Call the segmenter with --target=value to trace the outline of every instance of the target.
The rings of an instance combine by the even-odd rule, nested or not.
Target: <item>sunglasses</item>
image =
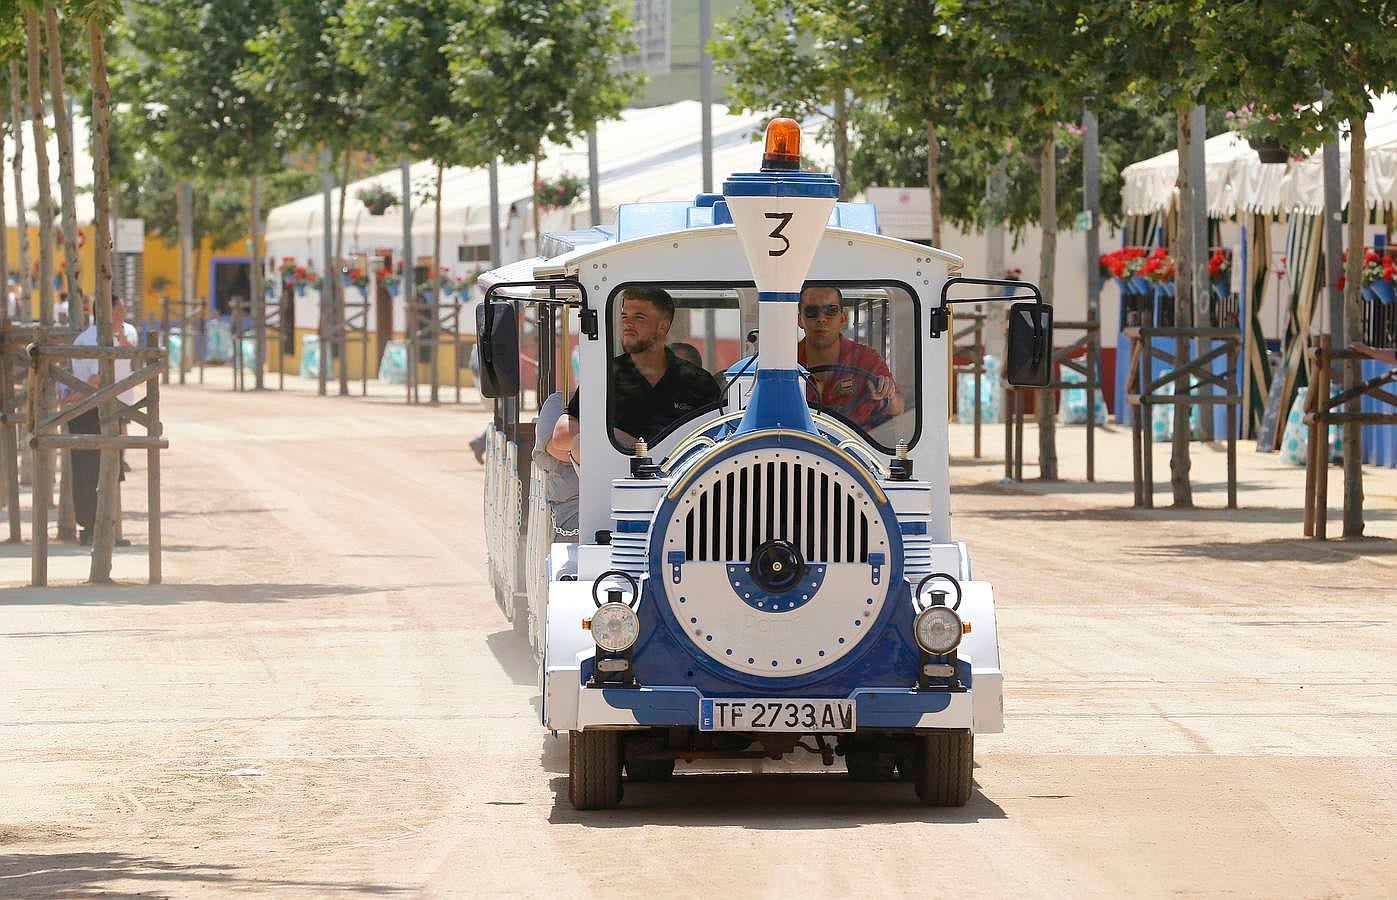
[[[804,306],[803,311],[804,317],[808,319],[816,319],[822,315],[828,318],[836,317],[840,312],[841,308],[839,304],[831,304],[817,305],[813,304]]]

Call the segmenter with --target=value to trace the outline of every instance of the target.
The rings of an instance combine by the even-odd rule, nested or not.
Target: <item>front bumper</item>
[[[594,727],[698,727],[701,693],[693,687],[643,687],[633,688],[581,687],[577,703],[577,730]],[[919,691],[890,688],[858,689],[847,697],[856,703],[857,729],[969,729],[974,727],[974,699],[971,691],[955,692]]]

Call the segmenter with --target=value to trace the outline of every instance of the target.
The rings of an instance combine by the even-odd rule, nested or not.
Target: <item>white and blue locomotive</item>
[[[839,185],[828,175],[799,171],[799,125],[779,118],[769,125],[762,170],[728,177],[722,195],[701,195],[694,203],[623,204],[614,227],[546,237],[539,256],[483,275],[486,297],[478,314],[483,394],[499,398],[487,478],[487,537],[492,579],[506,611],[529,636],[538,657],[544,726],[569,735],[569,798],[578,809],[610,808],[621,801],[624,780],[661,780],[673,774],[676,760],[779,757],[803,747],[830,765],[840,756],[855,780],[907,779],[927,805],[964,805],[971,796],[974,734],[1002,731],[1002,682],[992,588],[974,578],[969,551],[950,535],[948,443],[949,306],[954,303],[1016,298],[1009,317],[1007,376],[1015,385],[1047,382],[1052,314],[1032,285],[956,277],[961,260],[948,252],[880,235],[870,206],[837,202]],[[723,353],[719,315],[731,320],[735,360],[723,366],[723,400],[690,416],[648,445],[618,443],[610,426],[610,378],[620,294],[632,285],[663,286],[679,300],[689,333],[701,336],[714,364]],[[834,286],[852,311],[852,331],[886,357],[908,400],[899,415],[860,422],[809,399],[821,393],[797,358],[800,295],[806,285]],[[527,465],[532,445],[548,440],[518,420],[520,323],[534,329],[538,360],[568,358],[575,313],[580,411],[578,539],[556,538],[543,483]],[[991,288],[1010,297],[955,297],[963,286]],[[539,397],[556,387],[556,372],[540,373]]]

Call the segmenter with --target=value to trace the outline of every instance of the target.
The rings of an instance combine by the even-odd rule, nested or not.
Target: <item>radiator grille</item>
[[[807,562],[868,562],[869,520],[862,504],[831,473],[798,462],[766,461],[728,472],[716,480],[693,501],[685,518],[684,544],[688,561],[749,561],[756,547],[775,538],[795,544]]]

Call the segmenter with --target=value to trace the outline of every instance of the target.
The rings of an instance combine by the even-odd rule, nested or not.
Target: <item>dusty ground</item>
[[[565,800],[565,745],[535,725],[533,664],[485,588],[480,534],[482,473],[464,447],[484,419],[478,408],[405,409],[399,401],[232,395],[211,385],[167,391],[166,585],[146,587],[140,546],[118,560],[126,586],[27,589],[27,546],[0,551],[0,672],[0,897],[408,894],[435,896],[551,895],[872,896],[941,892],[975,896],[1092,895],[1393,896],[1397,879],[1397,471],[1369,469],[1369,533],[1383,538],[1319,545],[1300,539],[1300,471],[1242,450],[1243,510],[1222,511],[1220,452],[1198,449],[1199,512],[1130,510],[1128,432],[1103,435],[1097,485],[1082,484],[1081,429],[1062,433],[1065,484],[1003,486],[995,460],[968,462],[969,429],[956,428],[955,525],[998,590],[1008,732],[978,741],[977,795],[965,810],[924,810],[903,785],[853,786],[841,774],[703,775],[628,790],[623,810],[580,816]],[[144,536],[142,459],[127,489],[131,537]],[[73,584],[86,573],[84,557],[60,550],[52,579]],[[990,431],[985,446],[997,457],[1000,432]]]

